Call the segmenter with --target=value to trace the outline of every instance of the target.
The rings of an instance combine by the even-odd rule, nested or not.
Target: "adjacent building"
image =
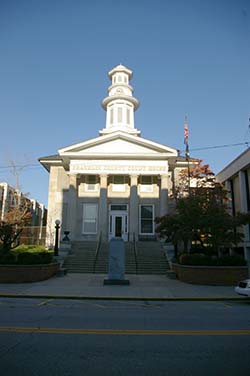
[[[30,213],[30,219],[23,230],[21,236],[21,242],[27,244],[45,244],[45,231],[47,220],[47,210],[44,205],[40,203],[33,199],[29,198],[19,190],[11,186],[6,182],[0,182],[0,220],[4,221],[7,213],[25,203],[26,206]]]
[[[248,148],[221,171],[217,174],[216,178],[218,182],[223,183],[228,192],[229,199],[229,209],[234,216],[238,212],[245,213],[250,212],[250,149]],[[245,259],[250,259],[250,225],[246,225],[244,228],[244,242],[239,245],[244,253]]]
[[[118,65],[107,74],[112,83],[108,88],[108,95],[102,100],[102,106],[106,113],[106,124],[97,137],[59,149],[57,154],[40,158],[40,163],[49,171],[48,219],[47,228],[48,244],[52,244],[56,219],[60,220],[62,230],[70,231],[70,240],[77,241],[96,240],[101,232],[103,239],[107,241],[117,237],[127,241],[135,239],[155,239],[155,217],[168,213],[173,204],[172,199],[178,179],[179,172],[194,160],[180,156],[177,149],[141,137],[141,131],[135,128],[134,113],[140,106],[138,99],[133,96],[133,88],[130,83],[132,76],[132,71],[123,65]],[[157,123],[152,126],[157,127]]]

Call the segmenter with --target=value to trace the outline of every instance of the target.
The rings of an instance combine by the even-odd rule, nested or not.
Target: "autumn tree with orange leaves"
[[[173,243],[178,249],[178,244],[183,244],[185,252],[189,252],[191,245],[195,245],[202,249],[220,254],[220,248],[229,248],[238,244],[242,240],[243,236],[241,229],[242,225],[245,225],[250,222],[250,214],[237,213],[235,216],[230,215],[227,205],[227,192],[222,185],[216,182],[213,172],[210,170],[209,165],[202,165],[201,160],[196,166],[192,166],[188,175],[186,169],[180,179],[180,186],[175,195],[176,201],[176,211],[156,219],[157,226],[156,231],[160,237],[165,239]]]

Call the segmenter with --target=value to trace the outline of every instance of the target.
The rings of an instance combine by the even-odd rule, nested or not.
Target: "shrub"
[[[17,264],[17,255],[13,252],[9,252],[1,254],[0,259],[0,264],[7,264],[12,265]]]
[[[17,263],[21,265],[27,265],[40,264],[44,264],[51,263],[53,258],[53,254],[50,252],[27,252],[23,252],[18,254]]]
[[[20,245],[14,249],[14,252],[22,253],[25,252],[33,253],[42,252],[48,252],[48,251],[45,247],[37,245],[27,245],[23,244],[21,245]]]
[[[234,256],[224,256],[220,258],[218,257],[213,257],[202,254],[181,254],[178,260],[180,264],[185,265],[215,266],[243,266],[247,265],[245,259],[241,256],[236,255]]]
[[[21,245],[16,248],[12,251],[7,252],[0,254],[0,264],[19,265],[25,265],[46,264],[53,262],[53,251],[48,251],[45,247],[33,245]]]

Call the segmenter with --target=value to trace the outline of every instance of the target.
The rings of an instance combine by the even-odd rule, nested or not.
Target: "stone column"
[[[167,214],[168,210],[168,175],[161,175],[161,180],[160,197],[160,216]]]
[[[100,229],[98,230],[102,232],[102,239],[107,241],[108,239],[108,217],[107,198],[107,176],[106,174],[102,174],[101,176],[100,174],[100,188],[99,207],[99,223],[98,228]]]
[[[77,190],[77,175],[72,173],[69,177],[69,186],[68,207],[68,227],[70,232],[69,236],[71,241],[77,240],[76,239],[76,235],[77,215],[77,195],[78,197]]]
[[[233,204],[232,199],[233,193],[232,191],[230,182],[228,180],[226,181],[225,182],[225,188],[227,192],[228,203],[227,204],[228,208],[230,212],[230,214],[233,214]]]
[[[129,241],[133,241],[133,234],[135,234],[136,241],[137,239],[138,241],[139,227],[139,208],[138,203],[139,203],[137,190],[138,184],[138,175],[131,175],[130,178],[130,198],[129,225]]]
[[[240,202],[241,209],[239,210],[243,213],[248,213],[247,196],[246,181],[246,177],[244,171],[239,171],[238,175],[239,177],[240,200]],[[244,228],[244,248],[245,258],[248,260],[249,266],[250,269],[250,251],[249,247],[246,246],[246,242],[249,242],[249,225],[245,225]]]

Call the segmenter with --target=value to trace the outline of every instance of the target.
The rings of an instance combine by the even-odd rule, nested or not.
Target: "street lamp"
[[[58,248],[59,239],[59,235],[60,223],[61,223],[59,219],[55,220],[55,238],[54,253],[55,256],[58,256],[58,252],[59,246]]]

